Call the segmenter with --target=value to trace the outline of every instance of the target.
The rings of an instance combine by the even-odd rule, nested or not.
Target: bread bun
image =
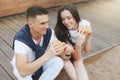
[[[57,44],[61,46],[63,46],[63,43],[61,41],[57,40],[56,40],[52,43]]]
[[[64,47],[65,46],[64,45],[61,41],[57,40],[56,40],[52,43],[55,44],[56,44],[60,46],[60,47]],[[63,49],[62,48],[60,52],[63,53],[64,52],[64,48]]]
[[[91,33],[92,32],[90,28],[91,27],[84,27],[84,31],[85,29],[84,33],[87,34]],[[76,30],[80,31],[81,29],[81,27],[77,27],[79,28]]]

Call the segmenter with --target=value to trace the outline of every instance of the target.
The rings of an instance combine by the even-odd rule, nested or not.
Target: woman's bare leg
[[[90,80],[88,79],[88,75],[86,71],[85,67],[83,63],[83,62],[82,58],[81,60],[75,61],[73,62],[75,70],[76,70],[77,76],[78,79],[76,80]]]
[[[64,63],[64,68],[71,80],[77,80],[77,77],[75,69],[71,61],[69,60],[65,60]]]

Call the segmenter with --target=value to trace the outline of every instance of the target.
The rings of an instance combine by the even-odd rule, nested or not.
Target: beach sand
[[[90,80],[120,80],[120,45],[119,45],[107,51],[105,51],[98,54],[102,54],[102,56],[98,58],[99,59],[92,61],[94,62],[87,64],[89,63],[85,64],[85,66],[88,73],[89,79]],[[70,80],[68,76],[64,70],[61,72],[61,74],[54,80]]]

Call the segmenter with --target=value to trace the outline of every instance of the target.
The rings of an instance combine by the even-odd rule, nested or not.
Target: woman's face
[[[76,21],[75,18],[74,18],[69,10],[65,10],[63,11],[62,11],[60,15],[61,15],[62,21],[62,22],[66,27],[66,28],[70,30],[74,30],[77,29],[77,25],[78,26]]]

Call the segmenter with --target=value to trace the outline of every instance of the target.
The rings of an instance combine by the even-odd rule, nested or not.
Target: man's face
[[[36,33],[42,35],[46,34],[48,26],[48,23],[49,19],[47,14],[45,15],[37,15],[35,20],[34,18],[31,23],[32,24],[30,28],[32,30]]]

